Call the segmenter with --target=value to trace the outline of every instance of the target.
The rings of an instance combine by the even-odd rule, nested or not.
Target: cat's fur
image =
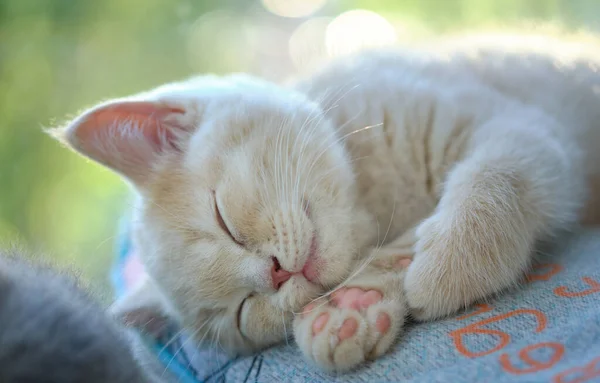
[[[133,383],[153,383],[174,381],[167,371],[149,354],[134,333],[125,329],[106,314],[73,277],[48,265],[35,264],[25,260],[25,251],[16,249],[10,251],[0,250],[0,382],[9,383],[47,382],[64,383],[96,382]]]
[[[536,243],[576,224],[588,199],[587,187],[599,174],[600,75],[595,71],[600,63],[579,46],[561,41],[518,37],[499,48],[495,39],[454,49],[379,51],[338,59],[314,75],[283,88],[248,76],[201,77],[99,105],[76,118],[61,134],[72,148],[123,175],[138,191],[134,238],[151,278],[112,308],[120,316],[144,307],[173,316],[200,341],[211,342],[233,352],[249,352],[279,342],[292,331],[303,353],[324,369],[345,370],[385,352],[400,332],[409,307],[414,317],[424,320],[442,317],[516,284],[528,267]],[[330,293],[299,315],[304,305],[339,285],[358,287],[372,298],[358,298],[357,288],[340,298]],[[271,276],[279,267],[297,273],[277,291]],[[405,273],[401,257],[414,255],[414,260]],[[241,312],[241,324],[237,326],[237,308],[247,296]],[[219,223],[214,198],[224,218]]]

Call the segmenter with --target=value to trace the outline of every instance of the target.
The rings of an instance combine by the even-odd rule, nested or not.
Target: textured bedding
[[[337,376],[321,372],[306,362],[293,342],[269,349],[253,357],[229,358],[218,351],[218,347],[197,350],[185,336],[173,337],[179,331],[175,328],[168,329],[160,338],[148,341],[166,365],[182,382],[462,382],[543,382],[568,383],[600,382],[600,230],[586,230],[571,236],[550,252],[537,257],[538,261],[522,287],[487,303],[475,306],[452,318],[432,323],[408,325],[405,333],[388,354],[352,373]],[[119,244],[119,260],[113,272],[117,294],[121,294],[143,274],[143,269],[125,231]]]

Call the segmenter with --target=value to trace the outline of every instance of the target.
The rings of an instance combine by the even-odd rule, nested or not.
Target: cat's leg
[[[387,351],[402,331],[407,311],[402,285],[406,268],[413,258],[412,252],[414,233],[411,233],[382,248],[374,250],[364,263],[359,265],[356,273],[331,294],[315,301],[305,307],[301,314],[297,315],[294,321],[294,333],[296,341],[304,355],[322,368],[335,371],[345,371],[355,367],[364,361],[378,357]]]
[[[553,233],[556,229],[565,228],[574,223],[585,194],[584,179],[579,151],[566,130],[562,128],[553,120],[539,112],[517,113],[511,117],[500,116],[482,125],[473,138],[472,152],[449,172],[440,201],[434,213],[418,227],[415,258],[408,270],[404,286],[412,317],[423,320],[442,317],[518,283],[529,265],[533,248],[537,241]]]

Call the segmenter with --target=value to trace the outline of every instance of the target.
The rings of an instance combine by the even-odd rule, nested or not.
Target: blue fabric
[[[117,237],[116,249],[115,250],[117,257],[116,262],[115,262],[111,271],[111,278],[116,297],[122,296],[125,293],[126,289],[123,273],[123,269],[128,256],[131,254],[131,238],[129,234],[129,223],[127,218],[123,218],[120,223],[119,228],[119,234]]]
[[[294,344],[271,348],[253,357],[230,359],[214,349],[196,350],[184,335],[165,347],[167,337],[157,340],[155,347],[161,358],[183,382],[339,382],[543,382],[566,383],[600,382],[600,230],[588,230],[575,235],[546,255],[540,257],[538,264],[523,286],[481,306],[477,306],[453,318],[431,323],[408,325],[404,335],[387,355],[349,374],[338,376],[322,372],[305,361]]]

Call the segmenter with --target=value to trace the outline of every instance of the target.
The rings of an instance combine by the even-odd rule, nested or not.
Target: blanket
[[[305,360],[293,342],[268,349],[251,357],[230,358],[216,348],[197,349],[191,340],[174,328],[168,329],[150,344],[168,369],[182,382],[191,383],[206,382],[376,382],[532,382],[575,383],[600,382],[600,229],[587,229],[572,235],[551,251],[538,257],[533,269],[527,276],[523,285],[484,304],[479,304],[451,318],[429,323],[409,324],[404,333],[389,353],[349,374],[338,375],[322,372]],[[113,275],[117,295],[124,293],[145,272],[125,230],[118,245],[118,258]]]

